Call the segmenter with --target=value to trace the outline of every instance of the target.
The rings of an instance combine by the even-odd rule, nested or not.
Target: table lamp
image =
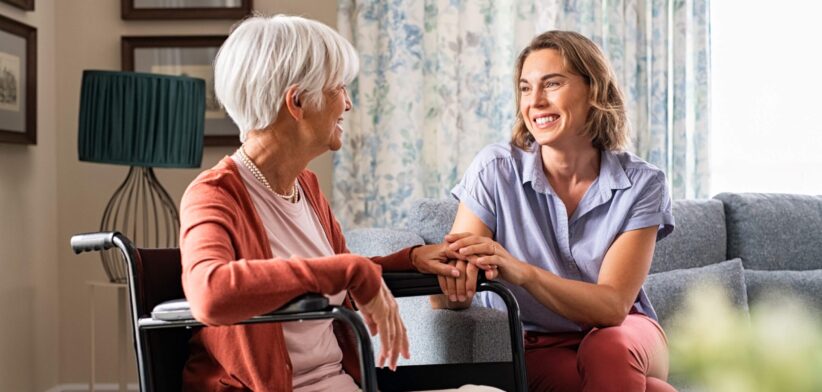
[[[86,70],[83,74],[79,118],[78,152],[80,161],[125,165],[130,166],[127,176],[120,186],[115,190],[104,211],[100,226],[100,231],[118,231],[126,235],[139,247],[176,247],[179,233],[179,214],[175,203],[154,175],[153,167],[174,168],[196,168],[201,166],[205,112],[205,84],[203,80],[188,77],[129,72]],[[125,264],[114,250],[101,252],[104,269],[111,282],[122,283],[126,281]]]

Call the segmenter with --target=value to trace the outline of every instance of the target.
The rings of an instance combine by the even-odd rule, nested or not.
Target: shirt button
[[[575,269],[577,268],[575,263],[571,262],[570,262],[567,264],[569,269],[573,270],[577,270]]]

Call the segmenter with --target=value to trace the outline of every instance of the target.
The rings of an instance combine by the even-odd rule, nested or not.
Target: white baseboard
[[[86,392],[90,391],[89,384],[85,383],[78,383],[74,384],[60,384],[49,389],[45,392]],[[94,385],[95,391],[106,392],[115,392],[119,391],[119,385],[114,383],[97,383]],[[138,391],[138,385],[135,383],[129,383],[127,386],[127,391]]]

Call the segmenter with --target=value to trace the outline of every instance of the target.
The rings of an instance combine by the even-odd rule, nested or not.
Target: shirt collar
[[[601,160],[600,171],[597,183],[599,187],[599,192],[609,200],[612,190],[629,188],[632,185],[614,152],[608,151],[601,151]],[[543,171],[541,156],[541,150],[537,143],[533,143],[531,147],[527,150],[522,150],[522,162],[523,172],[522,181],[523,185],[530,182],[532,187],[536,192],[550,194],[555,194]]]
[[[544,173],[541,157],[541,150],[539,144],[535,143],[532,143],[528,150],[522,150],[522,164],[523,170],[522,183],[524,185],[530,182],[532,187],[536,192],[541,193],[554,194],[553,190],[547,180]]]
[[[623,167],[615,153],[612,151],[601,151],[601,162],[599,178],[599,184],[600,190],[603,194],[607,193],[610,198],[611,190],[624,189],[631,187],[631,183]]]

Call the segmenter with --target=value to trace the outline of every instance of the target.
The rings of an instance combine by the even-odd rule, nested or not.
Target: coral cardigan
[[[187,189],[181,202],[181,225],[182,281],[185,294],[195,318],[212,327],[199,330],[190,340],[190,355],[184,371],[184,390],[209,391],[253,390],[258,391],[292,391],[291,365],[280,324],[229,325],[278,308],[301,294],[308,293],[334,294],[346,288],[356,302],[365,304],[376,295],[381,285],[381,270],[411,270],[410,247],[385,257],[366,258],[349,254],[340,227],[319,187],[315,174],[305,169],[298,177],[303,193],[315,212],[335,253],[331,256],[308,259],[293,257],[289,259],[273,258],[263,225],[234,162],[230,157],[225,157],[214,167],[201,173]],[[358,356],[352,333],[335,322],[334,331],[343,352],[342,368],[355,379],[359,378]]]

